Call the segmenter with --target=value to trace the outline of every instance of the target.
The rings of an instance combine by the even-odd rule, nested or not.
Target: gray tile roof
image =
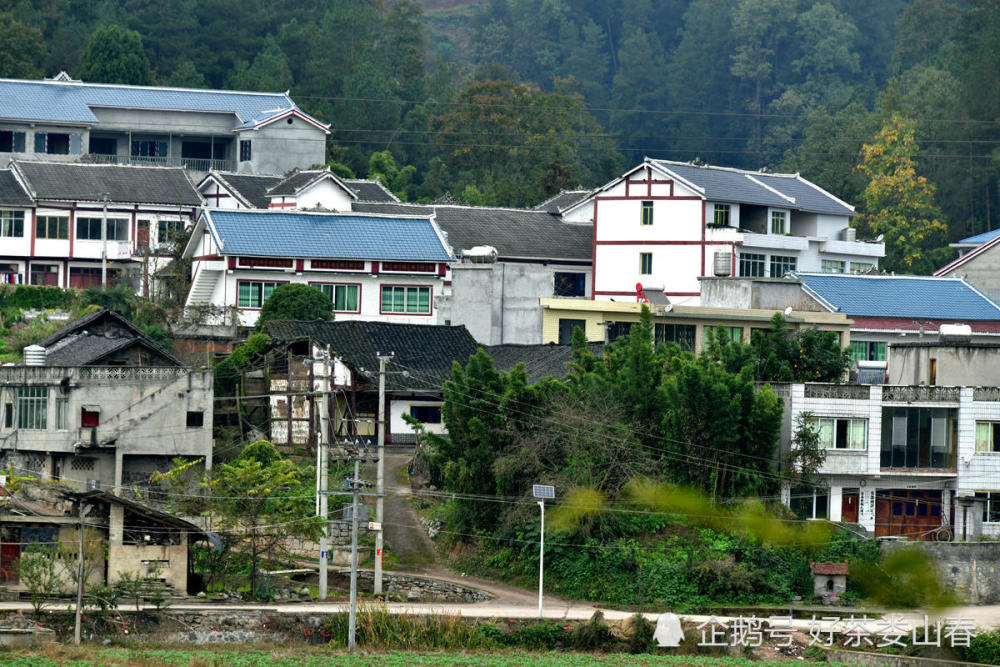
[[[378,180],[360,179],[341,179],[357,194],[359,201],[372,202],[400,203],[400,200],[394,194],[383,186]]]
[[[267,208],[270,202],[267,190],[283,180],[281,176],[272,176],[226,173],[214,173],[248,203],[255,208]]]
[[[164,204],[169,205],[200,206],[202,202],[201,196],[188,178],[184,168],[127,166],[24,161],[11,161],[12,168],[21,174],[26,184],[36,198],[42,200],[83,201],[100,201],[103,193],[108,193],[112,202],[119,203]]]
[[[554,214],[558,214],[562,210],[581,201],[591,194],[592,190],[565,190],[537,205],[532,209],[544,211]]]
[[[464,366],[479,347],[464,326],[416,325],[366,321],[346,321],[340,322],[273,320],[263,326],[273,343],[286,343],[309,338],[327,346],[351,368],[367,378],[372,385],[377,385],[378,353],[393,353],[386,382],[387,388],[392,391],[423,391],[440,392],[445,381],[451,378],[452,363],[456,361]]]
[[[328,169],[310,170],[295,171],[268,189],[268,197],[279,196],[293,196],[302,188],[317,180],[326,176],[330,176],[337,181],[343,182]]]
[[[46,348],[46,366],[76,366],[93,365],[114,352],[135,345],[140,345],[167,361],[169,365],[182,366],[181,362],[154,341],[146,336],[141,330],[115,311],[101,309],[77,319],[38,342],[40,346]]]
[[[664,160],[651,160],[651,162],[702,188],[707,200],[787,208],[809,212],[843,215],[854,215],[853,209],[797,174],[777,174],[707,166],[701,166]]]
[[[426,206],[407,204],[390,204],[356,203],[353,210],[373,212],[420,214],[435,213],[438,224],[448,235],[448,240],[458,256],[463,249],[486,245],[496,247],[500,258],[581,261],[590,262],[592,257],[592,227],[588,224],[574,224],[562,222],[558,217],[544,211],[462,206]]]
[[[10,169],[0,170],[0,205],[6,206],[25,207],[29,207],[33,205],[33,200],[23,188],[17,180]]]
[[[133,337],[109,338],[101,335],[83,334],[68,334],[53,345],[46,349],[46,365],[53,366],[82,366],[89,365],[116,351],[136,343],[138,339]]]
[[[532,345],[506,344],[483,347],[485,351],[492,357],[497,368],[509,372],[520,363],[524,363],[529,383],[534,383],[546,377],[561,379],[566,377],[570,370],[570,364],[573,360],[572,346],[552,343]],[[594,355],[599,356],[603,354],[604,343],[590,343],[589,348]]]

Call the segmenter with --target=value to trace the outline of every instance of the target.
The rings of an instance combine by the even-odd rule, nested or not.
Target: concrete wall
[[[781,311],[790,306],[796,311],[819,312],[828,312],[801,289],[801,281],[792,279],[704,277],[700,279],[701,289],[701,305],[706,307],[772,309]]]
[[[892,553],[900,549],[917,548],[924,552],[934,561],[945,590],[949,590],[958,598],[960,603],[985,605],[1000,603],[1000,542],[962,543],[924,543],[885,541],[880,544],[883,553]]]
[[[182,545],[134,545],[110,544],[108,551],[108,577],[110,583],[117,582],[123,573],[140,573],[146,576],[151,570],[151,563],[158,564],[161,570],[159,577],[175,590],[181,593],[186,593],[188,552],[187,537],[182,535]]]
[[[1000,248],[995,246],[968,260],[953,271],[945,275],[949,277],[966,277],[968,281],[995,300],[1000,300]]]
[[[325,160],[326,133],[314,125],[300,118],[289,117],[274,122],[259,129],[240,133],[237,140],[252,140],[252,159],[248,162],[239,162],[237,168],[240,173],[271,174],[284,174],[296,168],[305,169],[323,164]]]
[[[889,383],[894,384],[930,384],[930,361],[936,359],[936,373],[935,384],[946,386],[964,385],[973,386],[986,386],[995,385],[1000,377],[1000,344],[944,343],[892,344],[892,363],[889,369]]]

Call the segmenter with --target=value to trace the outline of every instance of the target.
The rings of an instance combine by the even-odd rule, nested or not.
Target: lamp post
[[[539,569],[538,619],[543,617],[543,583],[544,561],[544,521],[545,499],[554,499],[554,487],[545,485],[533,485],[533,496],[538,499],[538,504],[541,511],[540,538]]]
[[[106,192],[101,195],[101,200],[103,204],[102,215],[101,238],[102,243],[101,266],[101,285],[103,289],[107,289],[107,211],[110,200],[110,194]]]

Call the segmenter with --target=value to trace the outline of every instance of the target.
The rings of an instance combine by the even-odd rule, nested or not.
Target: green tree
[[[333,305],[330,299],[322,292],[316,288],[300,283],[289,283],[278,286],[264,304],[261,309],[257,324],[258,331],[268,321],[277,319],[298,320],[331,320],[333,316]]]
[[[149,60],[144,49],[142,39],[139,33],[116,24],[98,26],[90,36],[82,58],[82,67],[81,78],[87,82],[115,83],[139,85],[148,85],[151,81]]]
[[[293,76],[290,69],[288,59],[276,41],[272,38],[268,38],[263,49],[255,57],[252,64],[248,66],[244,60],[236,63],[233,74],[228,80],[229,87],[239,90],[277,92],[288,90],[293,86]]]
[[[5,44],[0,54],[0,77],[5,78],[30,79],[39,77],[42,73],[42,67],[48,55],[46,41],[41,31],[33,25],[23,22],[12,12],[0,12],[0,43]]]
[[[918,152],[913,122],[894,116],[885,123],[872,144],[864,144],[857,170],[870,179],[860,197],[865,211],[854,221],[860,231],[868,235],[884,235],[887,257],[879,264],[884,270],[921,274],[931,273],[950,257],[951,251],[947,246],[947,226],[941,221],[943,217],[935,202],[935,188],[925,177],[916,175],[916,160]]]
[[[57,563],[54,550],[43,547],[33,549],[29,547],[20,557],[17,562],[18,579],[27,588],[30,600],[35,616],[39,617],[45,606],[53,596],[61,591],[64,582],[57,569]]]
[[[403,201],[409,201],[412,196],[410,192],[413,186],[413,181],[416,175],[416,167],[410,165],[400,168],[391,152],[386,150],[372,153],[369,159],[368,178],[379,182]]]
[[[208,87],[206,80],[195,64],[190,59],[184,58],[173,69],[165,80],[163,84],[173,87],[200,88],[204,88]]]

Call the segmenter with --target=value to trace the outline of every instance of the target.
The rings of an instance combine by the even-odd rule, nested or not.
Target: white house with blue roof
[[[191,308],[204,304],[236,312],[238,325],[254,326],[261,307],[276,287],[287,282],[312,285],[330,296],[336,320],[354,319],[419,324],[440,324],[437,303],[450,287],[449,263],[455,259],[448,242],[433,216],[265,210],[203,209],[183,255],[192,261],[192,283],[185,305]]]
[[[882,243],[856,240],[850,224],[855,209],[797,174],[781,174],[699,165],[647,158],[643,163],[559,212],[567,222],[593,222],[593,299],[618,300],[636,298],[637,284],[663,291],[674,304],[699,305],[701,297],[700,277],[708,276],[780,277],[791,271],[858,273],[876,268],[885,251]]]
[[[934,276],[951,277],[962,277],[994,299],[1000,299],[1000,248],[1000,230],[994,230],[964,239],[950,245],[958,250],[960,256],[935,272]]]
[[[329,127],[300,110],[287,93],[271,93],[83,83],[64,74],[39,81],[0,79],[0,164],[12,158],[97,162],[185,167],[198,173],[214,169],[244,173],[282,174],[296,168],[303,169],[325,162],[325,140]]]

